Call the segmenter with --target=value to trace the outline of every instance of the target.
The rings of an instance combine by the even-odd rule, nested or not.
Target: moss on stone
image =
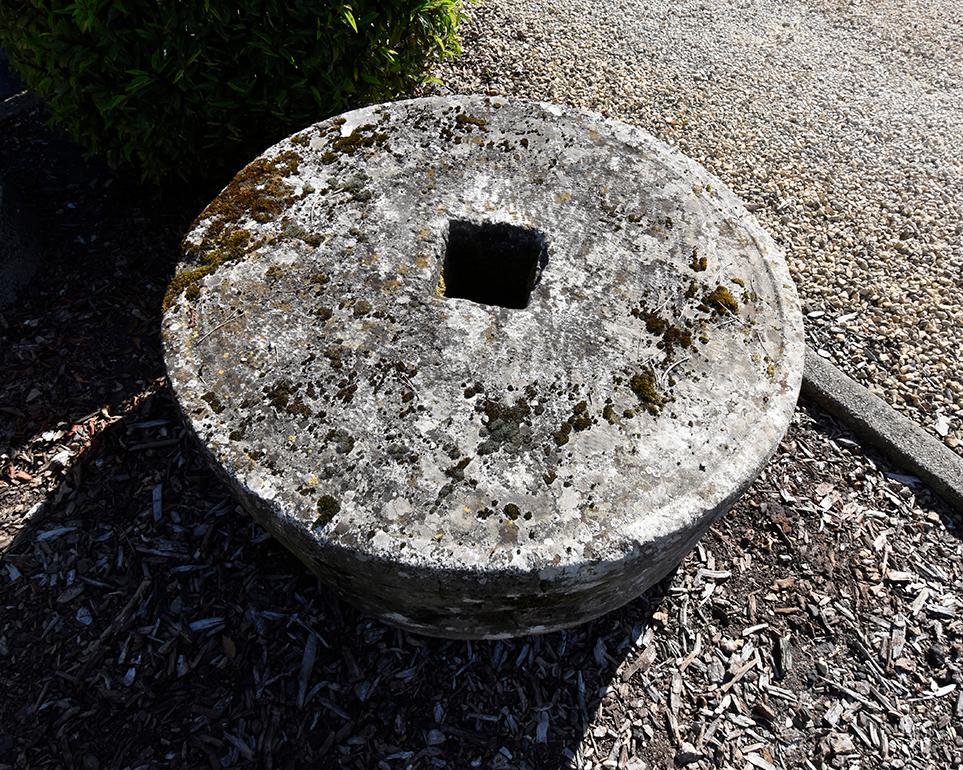
[[[221,414],[224,410],[224,406],[217,396],[212,392],[207,392],[200,396],[202,400],[206,402],[215,414]]]
[[[180,273],[170,282],[161,307],[165,312],[182,293],[192,302],[199,297],[200,281],[226,263],[239,260],[261,245],[262,241],[252,242],[251,235],[242,225],[244,219],[249,218],[261,223],[269,222],[284,212],[294,199],[294,188],[283,179],[297,172],[301,159],[297,152],[288,150],[273,158],[258,158],[239,172],[221,194],[205,208],[195,223],[195,228],[202,222],[207,222],[203,238],[199,244],[184,243],[185,254],[201,263]]]
[[[352,155],[359,150],[372,147],[386,142],[390,136],[386,133],[377,131],[377,127],[372,123],[356,127],[348,136],[339,136],[332,141],[329,149],[321,155],[322,163],[329,164],[334,162],[342,155]]]
[[[344,403],[348,403],[352,401],[359,386],[355,383],[350,383],[337,390],[336,397]]]
[[[473,460],[469,457],[463,457],[458,463],[444,470],[445,475],[457,481],[464,480],[465,477],[464,470],[469,464]]]
[[[300,399],[294,399],[287,408],[288,413],[306,418],[310,418],[313,414],[310,408]]]
[[[198,221],[210,220],[219,221],[221,227],[239,224],[246,216],[262,223],[271,221],[281,214],[294,199],[294,188],[283,179],[297,172],[301,158],[296,152],[289,150],[273,158],[261,157],[248,164],[201,214]]]
[[[335,516],[340,512],[341,507],[339,501],[330,495],[321,495],[317,503],[317,509],[318,515],[314,525],[315,529],[331,522]]]
[[[199,246],[188,246],[185,250],[187,254],[199,260],[201,264],[177,274],[169,284],[161,308],[166,311],[182,293],[192,302],[199,297],[200,280],[217,270],[223,264],[241,259],[251,250],[259,246],[260,242],[252,243],[250,233],[242,228],[230,231],[217,229],[217,234],[206,238]]]
[[[530,432],[522,432],[522,425],[528,425],[530,421],[531,408],[526,397],[520,397],[512,405],[493,399],[485,399],[476,403],[476,410],[484,413],[487,419],[483,431],[487,438],[477,449],[478,454],[483,455],[508,447],[519,448],[531,440]]]
[[[354,438],[348,431],[341,429],[332,429],[325,436],[326,441],[334,445],[338,454],[349,454],[353,449],[356,443]]]
[[[557,446],[562,446],[567,443],[568,443],[572,429],[571,422],[565,421],[561,425],[558,431],[553,434],[553,440]]]
[[[270,404],[279,411],[284,411],[290,414],[307,418],[312,417],[312,412],[302,399],[297,397],[297,390],[288,380],[282,379],[271,386],[263,388],[263,392],[268,396]]]
[[[629,387],[636,395],[640,402],[649,413],[655,415],[659,413],[666,400],[657,388],[655,375],[651,368],[646,368],[632,376],[629,382]]]
[[[589,429],[592,425],[592,420],[587,407],[587,402],[583,400],[577,403],[573,410],[573,415],[569,418],[568,422],[573,430],[578,431],[583,431]]]
[[[271,281],[275,281],[282,277],[286,271],[283,267],[277,264],[273,264],[265,271],[265,278]]]
[[[200,292],[198,282],[204,277],[214,272],[216,265],[203,265],[196,268],[178,273],[169,284],[162,303],[162,310],[166,311],[173,303],[175,299],[183,293],[186,294],[187,299],[191,301],[198,299]]]
[[[727,314],[725,313],[737,314],[739,310],[739,304],[728,289],[722,285],[718,285],[713,291],[703,296],[702,301],[704,305],[712,311],[718,314]]]
[[[464,113],[459,113],[455,118],[456,124],[463,129],[467,129],[471,127],[486,129],[488,125],[488,121],[486,119]]]
[[[657,335],[662,335],[668,326],[668,322],[656,313],[649,311],[643,311],[637,310],[632,313],[646,322],[645,323],[647,332]]]
[[[687,348],[692,345],[692,336],[690,332],[685,329],[671,324],[665,331],[663,335],[663,342],[667,357],[672,357],[676,346]]]
[[[269,403],[277,409],[281,410],[286,408],[292,395],[292,388],[291,383],[287,380],[282,379],[276,382],[274,385],[264,388],[263,391],[269,398]]]
[[[318,247],[322,242],[322,238],[320,234],[308,230],[302,225],[288,218],[286,218],[282,223],[281,231],[282,235],[299,240],[313,247]],[[310,185],[305,185],[303,189],[303,194],[313,191],[313,187],[309,190]]]

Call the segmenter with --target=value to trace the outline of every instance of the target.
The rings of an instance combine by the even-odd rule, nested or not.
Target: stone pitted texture
[[[275,146],[241,172],[201,216],[185,242],[187,257],[168,294],[164,332],[169,375],[190,424],[250,513],[349,600],[390,622],[426,633],[456,637],[494,637],[546,631],[591,619],[630,600],[670,571],[761,470],[788,424],[799,390],[803,359],[802,323],[796,296],[781,253],[732,193],[700,167],[640,130],[587,113],[529,102],[459,96],[370,107],[315,125]]]

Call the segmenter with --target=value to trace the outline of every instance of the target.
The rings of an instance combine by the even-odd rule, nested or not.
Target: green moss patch
[[[298,389],[292,386],[288,380],[283,379],[262,390],[268,397],[270,404],[279,411],[284,411],[290,414],[307,418],[312,417],[312,411],[298,396]]]
[[[322,163],[331,164],[343,155],[352,155],[359,150],[373,147],[385,143],[389,138],[388,134],[377,130],[376,126],[371,123],[356,127],[348,136],[339,136],[332,141],[327,151],[321,155]]]
[[[467,113],[460,113],[455,117],[455,121],[458,126],[464,129],[469,129],[473,127],[484,129],[488,126],[488,121],[482,118],[466,114]]]
[[[243,228],[242,223],[246,218],[262,223],[271,221],[284,212],[294,199],[294,188],[284,180],[297,172],[301,158],[295,151],[288,150],[273,158],[258,158],[243,169],[211,204],[200,215],[194,226],[198,227],[200,222],[207,222],[203,238],[196,246],[185,241],[184,250],[186,255],[200,263],[177,274],[169,284],[162,306],[165,312],[182,293],[191,302],[199,297],[201,280],[228,262],[238,261],[263,244],[263,240],[253,240],[250,232]]]
[[[323,526],[331,522],[336,515],[340,512],[341,508],[339,501],[330,495],[322,495],[317,502],[317,511],[318,515],[314,525],[314,529]]]
[[[733,296],[729,289],[721,285],[719,285],[711,292],[703,296],[702,301],[705,306],[714,313],[721,314],[737,314],[739,310],[739,303]]]
[[[629,387],[635,394],[644,408],[651,414],[656,416],[667,401],[666,397],[658,390],[655,375],[651,368],[646,368],[630,377]]]
[[[215,414],[221,414],[224,410],[224,406],[218,397],[212,392],[206,392],[201,397],[202,400],[206,402]]]

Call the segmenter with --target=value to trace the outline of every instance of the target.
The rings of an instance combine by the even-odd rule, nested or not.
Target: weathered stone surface
[[[168,371],[189,423],[249,512],[346,598],[389,622],[433,635],[492,637],[550,630],[593,618],[630,600],[669,571],[760,471],[789,422],[802,375],[803,343],[797,298],[780,251],[730,191],[697,165],[640,130],[587,113],[536,103],[464,97],[417,100],[363,109],[316,125],[275,146],[244,170],[203,213],[185,241],[187,257],[169,292],[164,327]]]

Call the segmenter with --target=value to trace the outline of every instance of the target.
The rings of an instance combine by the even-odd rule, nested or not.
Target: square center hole
[[[512,225],[507,223],[473,222],[462,220],[450,220],[443,269],[444,297],[461,298],[482,304],[522,310],[528,306],[531,293],[548,261],[546,240],[544,234],[536,230]]]

